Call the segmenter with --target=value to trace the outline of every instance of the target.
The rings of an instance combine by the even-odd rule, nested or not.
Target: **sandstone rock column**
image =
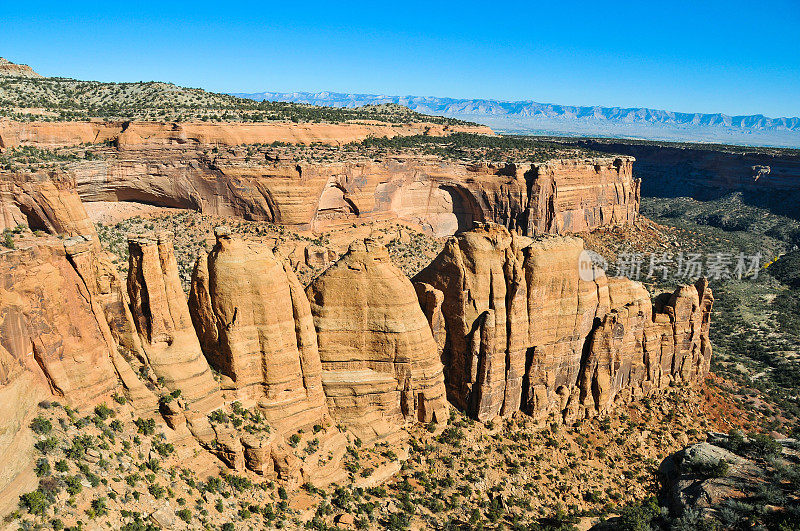
[[[444,295],[441,309],[447,328],[448,339],[443,358],[445,367],[448,396],[454,403],[482,420],[488,420],[501,413],[511,414],[519,408],[522,392],[528,325],[526,298],[527,288],[515,238],[502,226],[489,223],[477,223],[475,229],[450,239],[434,262],[414,278],[420,292],[430,289],[440,290]]]
[[[215,231],[217,243],[207,256],[199,258],[193,275],[190,302],[191,315],[205,354],[210,364],[223,375],[223,387],[234,391],[237,398],[256,401],[270,423],[285,433],[318,422],[327,414],[321,379],[321,367],[310,307],[300,284],[292,270],[263,245],[244,241],[231,235],[229,229],[219,226]]]
[[[343,257],[310,284],[307,289],[319,342],[319,352],[323,370],[322,381],[330,410],[338,420],[350,426],[363,438],[370,440],[389,436],[408,422],[446,422],[448,415],[439,349],[434,339],[429,325],[418,303],[414,287],[401,271],[393,265],[385,248],[371,239],[354,243]]]
[[[166,386],[173,390],[179,389],[190,408],[206,413],[222,405],[222,396],[204,357],[192,324],[185,296],[182,290],[172,244],[172,234],[164,232],[156,235],[129,237],[129,261],[128,290],[133,317],[150,365],[159,378],[163,378]]]
[[[680,287],[671,294],[664,294],[656,298],[655,309],[653,313],[649,295],[642,285],[623,279],[613,279],[609,286],[617,307],[606,315],[599,326],[593,331],[581,378],[581,404],[588,415],[606,412],[617,402],[624,402],[644,395],[653,390],[666,388],[672,382],[695,383],[701,381],[710,369],[711,345],[709,338],[709,320],[713,299],[707,280],[703,278],[694,284]]]
[[[577,406],[576,385],[587,339],[598,320],[608,311],[611,304],[605,275],[598,271],[582,279],[579,273],[579,262],[584,243],[579,239],[570,237],[546,237],[532,243],[523,250],[525,276],[528,287],[529,334],[523,410],[539,418],[544,418],[552,412],[561,412],[568,408],[573,409]]]
[[[508,416],[520,409],[542,420],[555,413],[567,421],[597,414],[675,382],[698,383],[708,373],[710,361],[709,317],[714,298],[705,279],[655,298],[655,308],[643,284],[623,278],[607,278],[601,269],[591,265],[588,277],[579,272],[584,243],[577,238],[545,236],[534,241],[513,236],[503,227],[495,224],[479,224],[473,230],[450,239],[434,262],[415,277],[418,296],[442,351],[448,398],[478,420],[488,420],[497,415]],[[441,339],[441,317],[444,321],[445,337]]]

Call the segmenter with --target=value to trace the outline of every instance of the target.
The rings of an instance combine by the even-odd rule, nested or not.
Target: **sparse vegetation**
[[[410,121],[424,121],[441,124],[462,124],[466,122],[454,119],[424,115],[398,105],[371,105],[351,109],[278,102],[262,102],[159,82],[108,83],[61,78],[25,78],[3,77],[0,81],[0,115],[17,120],[60,121],[73,121],[95,118],[113,120],[193,121],[214,122],[253,122],[274,121],[338,123],[348,121],[362,121],[377,120],[394,123],[406,123]]]

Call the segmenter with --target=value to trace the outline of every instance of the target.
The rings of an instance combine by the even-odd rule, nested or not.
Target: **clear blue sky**
[[[607,2],[592,1],[504,2],[259,2],[45,2],[0,0],[0,56],[29,64],[42,74],[108,81],[161,80],[223,92],[296,91],[330,91],[539,101],[567,104],[659,108],[679,111],[800,117],[800,0],[729,1]]]

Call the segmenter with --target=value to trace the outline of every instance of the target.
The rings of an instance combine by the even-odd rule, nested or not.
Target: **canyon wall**
[[[137,201],[163,206],[193,209],[209,214],[275,222],[300,228],[320,228],[380,219],[399,219],[419,224],[433,235],[442,236],[469,229],[474,221],[494,221],[523,234],[532,235],[590,231],[598,227],[633,223],[639,212],[639,182],[632,178],[633,158],[609,158],[585,160],[555,160],[540,164],[464,164],[423,157],[390,157],[377,161],[362,158],[339,162],[303,162],[261,152],[252,155],[243,148],[232,148],[215,154],[189,149],[108,149],[103,160],[82,162],[67,167],[76,180],[77,191],[84,201]]]
[[[610,141],[582,140],[573,143],[598,151],[635,156],[634,176],[642,180],[641,190],[643,195],[651,197],[690,197],[700,200],[712,200],[734,192],[740,192],[744,203],[769,209],[778,214],[800,219],[800,153],[796,150],[770,150],[766,148],[702,148],[673,145],[638,144]]]
[[[95,228],[87,216],[76,190],[74,179],[68,175],[59,172],[43,173],[20,173],[0,172],[0,230],[13,229],[20,225],[52,234],[61,234],[70,236],[87,235],[94,235]]]
[[[158,122],[109,122],[97,121],[75,122],[18,122],[0,119],[0,148],[11,148],[22,146],[49,148],[108,143],[119,147],[184,145],[188,144],[227,147],[245,144],[270,144],[276,142],[299,144],[321,143],[339,145],[351,142],[358,142],[370,137],[387,137],[421,135],[445,136],[457,132],[463,132],[493,135],[491,129],[485,126],[445,125],[421,122],[417,123],[397,124],[378,122],[340,123],[336,124],[316,123],[269,122],[265,123],[219,123],[197,122],[172,123]]]
[[[543,163],[469,164],[422,156],[389,156],[374,160],[345,152],[339,161],[308,161],[306,157],[267,147],[275,141],[296,144],[328,143],[342,144],[367,138],[417,134],[444,135],[464,131],[491,135],[491,130],[466,126],[447,126],[431,124],[346,124],[90,122],[58,123],[41,122],[21,123],[0,120],[0,148],[23,146],[48,149],[92,143],[91,158],[79,150],[78,159],[61,163],[58,172],[31,174],[0,173],[0,220],[5,228],[20,223],[54,232],[71,233],[64,225],[78,221],[53,219],[52,201],[75,202],[71,189],[84,201],[129,201],[194,210],[215,215],[273,222],[308,230],[362,221],[397,219],[419,224],[430,233],[439,237],[470,229],[473,221],[492,221],[525,235],[573,233],[634,222],[638,214],[640,194],[639,183],[632,175],[634,160],[629,157],[553,160]],[[66,204],[60,211],[67,213],[75,209]]]
[[[16,237],[16,248],[0,250],[0,397],[13,405],[0,411],[0,451],[17,459],[0,474],[0,492],[30,490],[31,435],[26,429],[39,401],[51,397],[86,408],[124,392],[135,416],[164,419],[170,440],[213,453],[229,466],[293,481],[333,482],[341,477],[346,436],[334,424],[341,423],[368,441],[395,440],[410,423],[448,420],[447,399],[481,421],[521,411],[542,419],[554,413],[567,420],[596,415],[674,383],[697,383],[708,373],[710,361],[709,318],[714,298],[704,279],[652,300],[641,283],[607,276],[593,265],[580,271],[582,240],[557,234],[632,222],[638,213],[639,187],[631,175],[631,158],[472,166],[419,157],[319,164],[276,161],[248,167],[234,147],[226,160],[201,159],[196,150],[153,151],[119,149],[120,159],[81,162],[80,169],[48,174],[2,174],[0,202],[5,228],[22,224],[47,232]],[[410,283],[391,262],[385,249],[370,240],[359,242],[304,291],[287,261],[264,245],[238,239],[219,226],[214,249],[198,258],[188,302],[182,292],[169,233],[129,237],[129,277],[124,284],[99,242],[79,197],[140,200],[148,199],[169,200],[208,212],[306,226],[395,217],[417,221],[438,235],[458,231],[437,258]],[[209,413],[234,401],[256,408],[274,430],[244,434],[225,423],[210,422]],[[303,464],[286,447],[286,437],[312,426],[329,461]]]
[[[698,382],[708,373],[710,361],[709,319],[713,296],[704,279],[651,301],[647,290],[639,283],[622,278],[609,278],[595,266],[579,275],[583,242],[575,238],[546,238],[532,242],[508,232],[503,226],[483,223],[475,229],[450,239],[439,256],[413,279],[422,295],[438,289],[444,294],[432,303],[430,297],[421,297],[421,303],[434,327],[441,348],[449,400],[481,420],[510,415],[519,409],[542,419],[554,412],[568,420],[599,414],[618,404],[675,382]]]

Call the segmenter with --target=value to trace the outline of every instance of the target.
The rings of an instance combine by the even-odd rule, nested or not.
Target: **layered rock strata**
[[[0,250],[0,405],[0,455],[4,455],[4,464],[0,473],[0,491],[9,496],[0,496],[0,510],[12,508],[3,506],[3,501],[19,501],[14,495],[35,487],[36,481],[32,475],[33,441],[27,427],[40,401],[53,397],[74,407],[88,407],[108,399],[111,392],[125,392],[135,410],[153,412],[157,406],[157,399],[138,378],[121,354],[115,336],[116,316],[124,315],[120,283],[112,264],[98,251],[91,237],[75,237],[64,241],[48,236],[28,236],[17,241],[15,250]]]
[[[68,175],[53,172],[48,174],[0,173],[0,230],[12,229],[20,225],[52,234],[61,234],[70,236],[87,235],[92,237],[95,233],[95,229],[88,217],[77,193],[74,180]]]
[[[376,161],[365,159],[338,162],[312,163],[240,148],[224,150],[213,156],[193,148],[135,148],[104,151],[103,160],[84,162],[70,166],[76,180],[78,193],[86,201],[139,201],[162,206],[193,209],[209,214],[275,222],[300,228],[321,228],[372,220],[399,219],[418,224],[438,237],[469,229],[474,221],[494,221],[524,235],[557,234],[588,231],[597,227],[623,225],[636,221],[639,207],[639,182],[632,178],[632,158],[607,158],[580,160],[561,160],[532,164],[466,164],[419,157],[397,157]]]
[[[182,289],[172,243],[173,235],[167,231],[154,235],[129,237],[129,267],[127,287],[134,321],[149,364],[170,390],[180,390],[182,398],[190,408],[206,414],[223,405],[223,397],[203,354],[191,320],[185,295]]]
[[[413,279],[442,351],[449,400],[481,420],[510,415],[520,409],[542,419],[553,412],[570,419],[602,413],[618,403],[676,382],[699,382],[708,371],[710,362],[709,319],[713,297],[705,279],[656,298],[654,305],[642,284],[622,278],[608,278],[592,264],[579,273],[583,241],[568,237],[546,238],[531,242],[493,224],[480,224],[476,229],[450,239],[436,260]],[[437,290],[443,292],[441,299],[429,296]]]
[[[189,302],[192,319],[205,355],[212,367],[223,375],[223,388],[230,389],[240,399],[257,402],[269,422],[285,433],[320,422],[327,412],[321,379],[321,366],[309,303],[300,284],[291,268],[264,246],[247,242],[232,236],[229,229],[219,226],[216,230],[216,244],[209,254],[198,259],[193,276]]]
[[[41,78],[42,76],[34,71],[31,67],[25,64],[17,64],[9,61],[4,58],[0,57],[0,77],[13,77],[36,78]]]
[[[401,124],[375,122],[370,124],[340,123],[336,124],[276,122],[256,123],[161,122],[97,121],[73,122],[19,122],[8,120],[0,120],[0,148],[12,148],[20,146],[31,146],[39,148],[54,148],[89,144],[112,143],[120,147],[139,146],[161,146],[195,144],[214,146],[235,146],[245,144],[270,144],[276,142],[299,144],[323,143],[337,145],[360,141],[369,138],[421,135],[446,136],[453,133],[464,132],[492,135],[491,129],[485,126],[453,125],[443,125],[424,122]]]
[[[628,143],[611,140],[568,140],[564,143],[574,143],[596,151],[634,156],[637,161],[634,173],[642,180],[642,195],[649,197],[690,197],[702,201],[713,200],[738,192],[743,203],[769,209],[778,214],[800,219],[800,157],[797,150],[760,148],[741,149],[724,147],[716,149],[686,145],[642,143]]]
[[[444,423],[448,418],[442,367],[438,349],[425,316],[419,306],[413,286],[401,271],[392,264],[386,249],[375,241],[369,239],[353,243],[348,252],[309,285],[307,291],[319,343],[319,354],[322,365],[322,381],[329,408],[338,421],[347,425],[367,441],[387,437],[408,423],[433,421]]]

